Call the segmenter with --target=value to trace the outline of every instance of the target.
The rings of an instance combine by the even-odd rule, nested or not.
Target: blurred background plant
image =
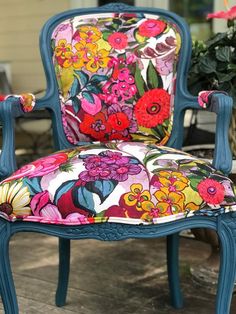
[[[188,79],[188,86],[189,90],[193,95],[197,95],[200,90],[221,90],[225,91],[233,98],[234,106],[229,133],[231,148],[234,158],[236,158],[236,6],[229,8],[227,0],[224,0],[227,10],[209,14],[207,15],[207,19],[218,18],[227,20],[227,27],[226,31],[215,34],[205,41],[194,40],[193,44],[191,64]]]
[[[222,18],[227,20],[227,30],[224,32],[215,34],[205,42],[197,40],[193,41],[193,46],[191,64],[188,80],[189,91],[196,96],[200,90],[223,90],[233,97],[235,106],[236,106],[236,6],[234,6],[230,9],[210,14],[208,14],[207,18]]]

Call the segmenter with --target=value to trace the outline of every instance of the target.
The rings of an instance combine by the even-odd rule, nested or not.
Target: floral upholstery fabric
[[[23,93],[25,94],[15,95],[17,94],[12,94],[5,96],[3,100],[7,100],[7,99],[12,97],[17,98],[19,99],[21,106],[22,110],[25,112],[30,112],[34,109],[35,103],[35,99],[36,101],[35,95],[30,93]]]
[[[146,140],[164,145],[171,134],[176,68],[181,41],[177,27],[163,18],[155,15],[133,14],[118,14],[106,13],[97,15],[79,16],[61,22],[53,32],[52,37],[52,54],[61,102],[61,108],[64,130],[68,140],[73,144],[80,142],[122,140],[128,141],[132,140],[141,141]]]
[[[231,181],[207,163],[181,151],[152,144],[129,142],[113,142],[107,143],[91,143],[55,153],[26,165],[19,169],[10,177],[0,183],[0,216],[10,221],[18,220],[60,224],[75,225],[106,222],[118,222],[132,224],[155,224],[183,218],[193,215],[215,215],[232,210],[236,210],[236,198]]]

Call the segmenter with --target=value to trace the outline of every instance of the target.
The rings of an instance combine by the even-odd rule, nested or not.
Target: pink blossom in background
[[[220,11],[213,13],[211,13],[207,15],[207,19],[215,18],[219,18],[229,20],[235,19],[236,17],[236,5],[232,7],[229,10],[225,11]]]

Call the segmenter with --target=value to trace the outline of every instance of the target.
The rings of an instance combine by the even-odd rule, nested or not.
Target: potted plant
[[[193,41],[192,57],[188,80],[189,91],[196,96],[200,90],[224,90],[234,99],[235,109],[236,107],[236,6],[234,6],[225,11],[213,13],[207,15],[207,19],[217,18],[227,20],[227,31],[215,34],[205,42],[197,40]],[[233,155],[236,156],[236,138],[235,134],[236,128],[236,108],[233,113],[230,131],[230,138]],[[226,5],[227,1],[225,1]]]

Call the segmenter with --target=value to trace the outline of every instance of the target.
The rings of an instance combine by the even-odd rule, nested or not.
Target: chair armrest
[[[202,110],[206,110],[217,114],[216,126],[215,143],[215,147],[213,159],[213,166],[217,169],[221,171],[225,174],[229,174],[231,170],[232,166],[232,155],[229,142],[229,138],[228,134],[232,113],[233,99],[224,92],[216,91],[209,92],[204,92],[205,94],[203,98],[200,92],[198,97],[194,97],[190,95],[186,95],[187,99],[185,109],[189,108]]]
[[[2,145],[0,157],[0,179],[3,179],[8,176],[17,169],[16,159],[15,152],[15,119],[24,116],[29,112],[39,109],[37,103],[33,94],[23,94],[21,95],[9,95],[5,97],[5,100],[0,102],[0,126],[2,129]]]

